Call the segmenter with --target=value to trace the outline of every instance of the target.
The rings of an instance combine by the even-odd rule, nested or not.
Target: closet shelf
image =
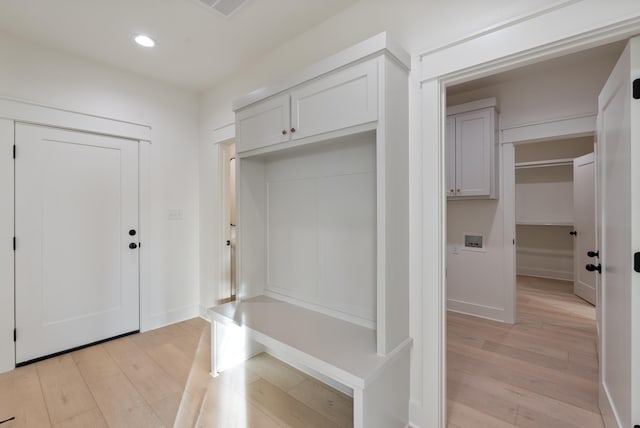
[[[515,163],[515,169],[539,168],[548,167],[565,166],[569,166],[573,165],[573,158],[563,158],[565,159],[560,159],[546,160],[526,162],[521,162]]]
[[[519,226],[552,226],[571,227],[573,226],[573,222],[543,222],[523,221],[516,221],[516,225]]]

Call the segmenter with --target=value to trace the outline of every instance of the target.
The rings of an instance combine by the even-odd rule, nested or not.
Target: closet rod
[[[565,166],[573,165],[573,158],[566,158],[564,159],[545,160],[539,161],[527,162],[523,162],[515,163],[515,169],[538,168],[544,167]]]

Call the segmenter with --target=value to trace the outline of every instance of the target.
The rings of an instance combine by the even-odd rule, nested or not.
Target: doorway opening
[[[445,161],[445,177],[459,176],[485,162],[489,171],[498,177],[495,193],[466,198],[456,185],[447,199],[446,279],[447,295],[447,419],[449,424],[495,426],[505,423],[543,426],[602,425],[598,401],[598,333],[595,308],[574,294],[585,267],[582,253],[588,243],[579,244],[573,232],[581,238],[590,234],[577,230],[578,218],[574,214],[574,160],[593,152],[598,96],[625,45],[623,41],[446,88],[447,109],[446,144],[461,138],[461,125],[450,122],[450,114],[486,105],[483,100],[495,98],[497,116],[493,152],[487,159],[470,149],[472,161],[466,166],[460,159],[465,153],[455,153],[455,162]],[[455,142],[455,151],[463,150],[475,139],[469,136],[469,143]],[[591,236],[595,236],[595,223],[592,219]],[[591,196],[595,195],[595,185],[592,177]],[[595,218],[595,203],[590,207]]]
[[[219,158],[220,202],[220,234],[222,241],[219,246],[221,253],[220,280],[217,297],[217,304],[227,303],[236,300],[237,292],[236,269],[236,199],[236,159],[235,144],[232,140],[219,144],[218,154]]]

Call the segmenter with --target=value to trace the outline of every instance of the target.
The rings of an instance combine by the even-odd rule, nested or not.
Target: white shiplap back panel
[[[267,227],[267,273],[266,290],[322,311],[337,312],[366,324],[375,322],[376,258],[376,213],[375,134],[367,133],[357,136],[272,157],[265,160]]]

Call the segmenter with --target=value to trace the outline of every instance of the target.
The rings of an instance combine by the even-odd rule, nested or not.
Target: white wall
[[[503,275],[503,222],[504,212],[502,199],[497,200],[453,201],[447,202],[447,308],[455,311],[503,321],[505,316],[505,299]],[[464,247],[464,234],[483,235],[485,248],[481,251]]]
[[[196,94],[49,49],[0,32],[0,96],[16,98],[90,114],[150,125],[152,143],[142,151],[149,154],[145,164],[149,172],[148,177],[141,177],[141,183],[148,181],[148,193],[140,195],[149,203],[148,224],[141,218],[141,239],[147,262],[147,269],[140,274],[148,276],[149,294],[141,296],[141,325],[143,329],[154,328],[168,323],[197,315],[197,306],[199,301],[198,274],[198,102]],[[181,209],[184,216],[182,221],[168,221],[168,209]],[[2,281],[2,287],[11,285]]]
[[[609,54],[596,60],[582,59],[569,66],[555,67],[538,71],[532,74],[524,74],[506,81],[481,87],[481,88],[447,96],[447,105],[454,105],[494,96],[498,99],[498,107],[500,111],[500,129],[508,129],[527,124],[548,121],[554,119],[585,115],[595,115],[597,111],[597,97],[617,59],[617,55]]]

